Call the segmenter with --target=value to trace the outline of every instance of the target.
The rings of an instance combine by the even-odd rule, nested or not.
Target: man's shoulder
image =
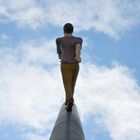
[[[76,36],[72,36],[76,39],[82,39],[82,37]]]
[[[60,42],[63,38],[64,37],[58,37],[57,39],[56,37],[56,42]]]
[[[83,39],[81,37],[73,36],[76,41],[77,42],[82,43],[83,41]]]

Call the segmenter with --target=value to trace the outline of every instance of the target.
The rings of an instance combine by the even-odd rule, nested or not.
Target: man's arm
[[[61,52],[60,45],[59,38],[57,38],[56,41],[57,50],[58,58],[61,59]]]
[[[76,55],[75,59],[79,62],[81,62],[81,56],[80,58],[81,52],[81,45],[82,44],[78,43],[77,42],[75,51]]]
[[[58,54],[58,58],[61,59],[61,54]]]

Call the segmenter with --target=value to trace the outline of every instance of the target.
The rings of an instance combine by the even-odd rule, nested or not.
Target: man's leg
[[[73,93],[72,92],[72,83],[71,85],[72,81],[72,75],[71,68],[71,64],[63,64],[62,62],[61,66],[61,70],[63,82],[66,95],[66,101],[69,101],[72,97]]]
[[[79,71],[79,64],[74,64],[72,74],[72,94],[74,94],[74,91],[76,83],[77,78]]]

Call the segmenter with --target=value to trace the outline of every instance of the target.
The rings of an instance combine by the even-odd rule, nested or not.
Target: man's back
[[[57,53],[60,54],[61,54],[61,62],[64,63],[77,63],[79,62],[75,59],[76,53],[75,55],[76,44],[78,44],[78,43],[82,45],[82,38],[73,36],[63,36],[65,37],[58,38],[56,39],[57,49]]]

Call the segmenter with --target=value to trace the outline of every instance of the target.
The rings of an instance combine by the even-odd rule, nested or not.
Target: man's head
[[[63,27],[64,34],[65,33],[73,33],[73,31],[74,29],[72,24],[70,23],[66,23]]]

